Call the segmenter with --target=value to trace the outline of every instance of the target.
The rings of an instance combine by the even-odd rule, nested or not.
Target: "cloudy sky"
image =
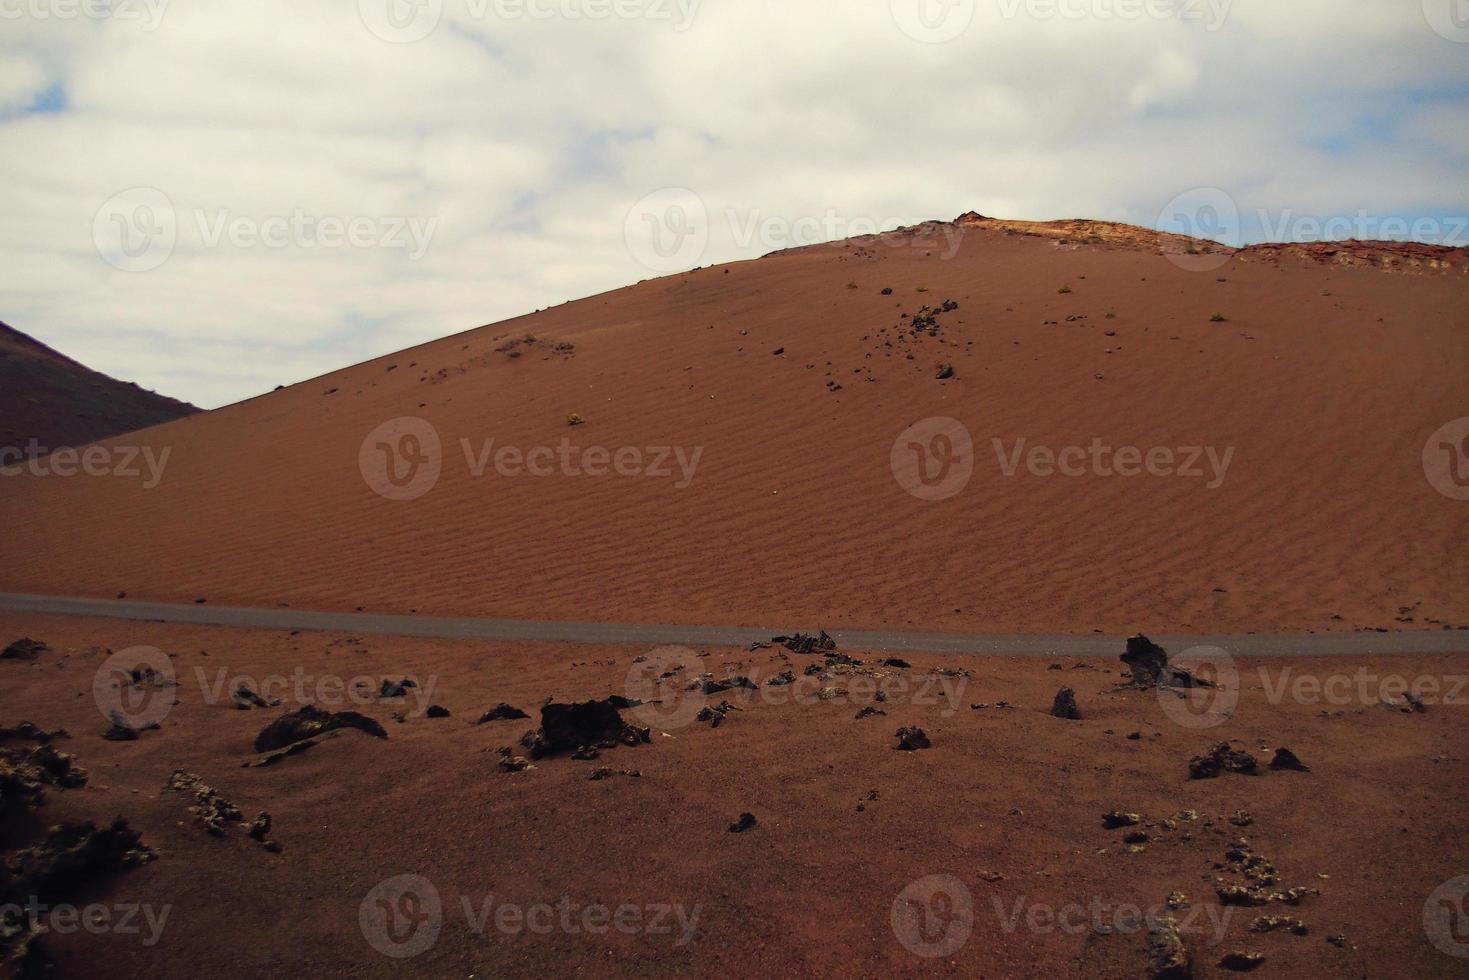
[[[0,0],[0,318],[102,371],[212,408],[399,348],[666,272],[968,211],[1015,218],[1098,217],[1243,241],[1328,234],[1466,243],[1469,207],[1469,0],[188,0]]]

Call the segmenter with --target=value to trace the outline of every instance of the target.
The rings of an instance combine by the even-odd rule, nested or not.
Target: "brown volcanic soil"
[[[24,450],[33,438],[43,450],[84,444],[167,422],[199,411],[195,407],[95,372],[0,322],[0,446]]]
[[[0,641],[27,634],[52,644],[33,664],[0,660],[6,718],[71,730],[63,745],[92,775],[86,789],[50,792],[39,821],[126,817],[160,857],[144,867],[97,879],[74,901],[172,905],[158,945],[145,948],[137,935],[49,935],[42,942],[65,976],[772,976],[1143,976],[1143,937],[1095,930],[1088,914],[1070,931],[1005,928],[1018,907],[1155,907],[1180,890],[1202,911],[1189,936],[1198,978],[1230,975],[1214,966],[1227,949],[1265,952],[1261,976],[1454,977],[1463,967],[1425,940],[1421,909],[1435,886],[1469,869],[1465,698],[1408,715],[1363,699],[1342,704],[1270,703],[1259,669],[1278,685],[1282,665],[1249,660],[1236,713],[1210,730],[1178,724],[1152,692],[1120,691],[1117,661],[1066,661],[1054,672],[1044,660],[912,657],[908,695],[893,689],[882,717],[853,719],[873,697],[757,703],[719,694],[744,707],[721,725],[654,726],[651,745],[607,750],[593,763],[553,757],[517,775],[498,772],[496,747],[512,744],[529,722],[471,723],[502,700],[535,713],[540,701],[621,694],[634,658],[647,650],[303,635],[0,615]],[[243,712],[206,695],[229,677],[297,676],[417,679],[429,697],[362,706],[388,729],[386,742],[350,731],[268,768],[245,768],[256,732],[297,703]],[[682,946],[666,935],[474,933],[460,902],[495,903],[678,903],[699,913],[694,937]],[[172,655],[179,699],[160,728],[133,742],[106,742],[91,686],[104,650],[154,644]],[[432,948],[406,961],[378,955],[359,926],[359,908],[377,882],[406,873],[429,878],[443,899],[443,929]],[[935,873],[955,876],[974,897],[974,931],[962,948],[937,961],[911,955],[890,925],[894,899],[912,881]],[[1278,867],[1282,886],[1319,888],[1299,905],[1235,910],[1217,946],[1208,931],[1222,913],[1211,887],[1228,841],[1242,836]],[[268,809],[282,854],[268,853],[236,827],[222,839],[207,836],[165,784],[176,767],[198,775],[251,818]],[[1314,770],[1187,781],[1187,759],[1224,737],[1268,760],[1270,747],[1290,745]],[[1292,677],[1349,673],[1463,678],[1463,661],[1444,656],[1289,662]],[[762,681],[787,666],[777,651],[711,651],[701,660],[719,677],[732,668]],[[1113,808],[1140,813],[1158,839],[1132,854],[1100,818]],[[951,698],[916,704],[917,680],[941,665],[973,671]],[[1308,935],[1249,933],[1257,914],[1299,916]],[[1064,722],[1045,713],[1059,685],[1075,688],[1083,719]],[[934,747],[910,754],[893,751],[899,725],[924,727]],[[451,719],[392,721],[390,711],[435,702],[451,708]],[[641,770],[641,778],[588,779],[599,765]],[[1202,816],[1169,832],[1155,823],[1188,808]],[[725,829],[744,810],[759,824],[738,836]],[[1245,829],[1226,820],[1241,808],[1254,818]],[[816,657],[789,655],[796,674]]]
[[[1433,628],[1469,624],[1469,509],[1430,487],[1419,458],[1430,433],[1468,412],[1462,371],[1469,358],[1469,284],[1456,253],[1438,250],[1448,269],[1410,276],[1320,260],[1301,250],[1228,251],[1101,222],[1030,225],[970,219],[872,239],[820,246],[648,282],[438,341],[146,434],[146,443],[173,450],[162,486],[146,490],[138,480],[16,477],[1,488],[0,590],[186,601],[547,619],[1039,632],[1124,631],[1140,621],[1161,632]],[[1235,455],[1217,490],[1205,478],[1002,475],[993,444],[1036,446],[1212,447]],[[460,439],[477,452],[489,438],[498,447],[680,447],[703,452],[686,489],[674,477],[472,476]],[[962,493],[941,503],[915,500],[894,480],[889,452],[906,426],[934,415],[960,419],[974,436],[975,473]],[[380,498],[359,472],[358,451],[375,427],[405,414],[429,420],[443,441],[443,473],[431,493],[410,502]],[[900,315],[951,299],[961,307],[939,316],[939,335],[913,334]],[[935,380],[940,362],[954,365],[955,380]],[[944,233],[963,234],[952,260]],[[1375,256],[1383,246],[1340,246]]]

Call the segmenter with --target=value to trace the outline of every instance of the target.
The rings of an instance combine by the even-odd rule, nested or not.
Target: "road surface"
[[[225,607],[0,593],[0,611],[261,629],[319,631],[395,636],[647,646],[668,645],[742,647],[803,629],[814,633],[817,625],[797,623],[765,628],[622,624],[442,617]],[[1469,631],[1456,630],[1279,635],[1264,634],[1204,636],[1156,635],[1151,638],[1176,653],[1195,646],[1219,646],[1234,656],[1266,657],[1421,653],[1469,653]],[[831,633],[843,649],[889,653],[933,653],[1032,656],[1116,656],[1124,649],[1125,637],[1100,635],[1068,636],[962,634],[893,631],[838,630]]]

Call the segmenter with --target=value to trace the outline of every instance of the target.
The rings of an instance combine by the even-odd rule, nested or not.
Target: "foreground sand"
[[[1145,939],[1117,917],[1119,907],[1158,908],[1174,890],[1192,899],[1195,976],[1228,975],[1214,965],[1228,949],[1264,952],[1257,976],[1462,976],[1464,961],[1440,953],[1425,934],[1423,906],[1437,886],[1468,871],[1469,692],[1411,715],[1378,704],[1372,680],[1332,705],[1269,697],[1282,678],[1382,675],[1436,679],[1447,694],[1467,672],[1462,659],[1446,656],[1241,662],[1241,697],[1232,717],[1175,714],[1153,693],[1123,689],[1118,662],[1026,659],[913,657],[911,669],[882,668],[886,716],[853,718],[874,697],[856,677],[837,678],[847,697],[715,694],[742,707],[717,728],[681,717],[653,727],[651,745],[605,750],[595,762],[552,757],[521,773],[500,773],[496,748],[513,744],[532,721],[473,724],[483,710],[505,701],[536,715],[540,702],[623,694],[640,649],[360,638],[0,615],[0,641],[30,635],[53,647],[33,663],[0,661],[5,726],[24,720],[73,734],[63,745],[91,774],[85,789],[51,792],[36,824],[125,816],[159,856],[146,866],[95,880],[73,901],[172,907],[156,945],[136,935],[49,935],[43,942],[65,977],[338,975],[342,976],[1023,975],[1143,976]],[[279,709],[234,710],[227,696],[237,676],[259,685],[300,671],[309,678],[417,679],[410,698],[351,705],[385,723],[387,741],[350,731],[267,768],[247,768],[256,732],[296,703],[293,690]],[[105,742],[92,679],[108,653],[140,645],[166,650],[179,682],[176,707],[136,742]],[[936,960],[912,953],[913,930],[893,924],[893,904],[908,885],[933,874],[957,878],[972,901],[972,934]],[[369,940],[386,935],[369,896],[382,881],[410,873],[431,881],[443,905],[437,942],[407,960],[383,956]],[[1224,921],[1211,885],[1228,842],[1242,836],[1277,866],[1282,885],[1320,888],[1298,907],[1238,908]],[[164,783],[178,767],[200,776],[246,814],[268,809],[282,853],[271,854],[236,828],[223,839],[208,836]],[[1275,745],[1292,747],[1314,770],[1187,780],[1188,759],[1223,738],[1268,760]],[[475,932],[461,902],[481,910],[490,895],[498,906],[573,908],[572,929]],[[788,666],[797,674],[822,658],[771,651],[708,650],[696,659],[719,678],[732,669],[761,682]],[[645,921],[673,932],[588,935],[575,915],[596,905],[635,905]],[[1113,808],[1142,814],[1156,839],[1135,854],[1100,819]],[[1253,935],[1248,926],[1263,912],[1300,917],[1310,933]],[[1083,719],[1063,722],[1046,712],[1062,684],[1075,688]],[[933,748],[898,753],[893,731],[906,724],[924,728]],[[603,765],[642,773],[591,782],[588,774]],[[1191,808],[1201,816],[1170,831],[1157,822]],[[759,819],[746,834],[726,830],[742,811]],[[421,717],[429,702],[451,709],[446,720]],[[1069,909],[1067,929],[1051,925],[1046,912]],[[945,938],[946,915],[932,920],[929,938]],[[971,677],[933,677],[938,667],[970,670]],[[1254,821],[1242,829],[1226,819],[1240,809]]]

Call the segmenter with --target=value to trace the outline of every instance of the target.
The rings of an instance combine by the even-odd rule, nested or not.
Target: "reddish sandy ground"
[[[1397,273],[1348,264],[1331,248],[1264,250],[1239,256],[1168,256],[1079,227],[1044,238],[999,223],[966,227],[951,259],[948,225],[865,243],[838,243],[648,282],[446,339],[110,444],[170,453],[158,487],[141,477],[10,477],[0,482],[0,590],[254,605],[550,619],[1016,632],[1123,632],[1143,621],[1159,632],[1412,629],[1469,624],[1469,505],[1435,491],[1420,459],[1432,432],[1469,412],[1462,371],[1469,360],[1469,277],[1462,270]],[[1003,474],[992,441],[1009,453],[1020,438],[1030,447],[1210,448],[1234,454],[1219,486],[1209,477]],[[672,447],[702,454],[686,487],[672,459],[668,476],[471,475],[471,460],[491,438],[494,449]],[[972,478],[948,500],[919,500],[899,486],[889,459],[904,428],[936,415],[959,419],[973,437]],[[443,445],[438,484],[414,501],[379,497],[359,470],[359,450],[377,426],[404,415],[426,419]],[[932,337],[900,316],[953,299]],[[952,363],[956,378],[935,380],[938,363]]]
[[[159,856],[149,865],[96,880],[74,902],[171,907],[156,944],[138,935],[50,935],[43,941],[65,977],[672,976],[1143,976],[1143,938],[1115,918],[1118,907],[1157,908],[1173,890],[1192,899],[1195,976],[1216,977],[1222,952],[1243,948],[1267,955],[1256,976],[1462,977],[1465,961],[1438,952],[1426,937],[1422,909],[1436,886],[1469,871],[1466,738],[1469,692],[1411,715],[1378,704],[1374,681],[1335,704],[1309,703],[1295,679],[1368,675],[1434,679],[1448,695],[1467,673],[1460,657],[1243,661],[1240,700],[1232,716],[1171,714],[1155,693],[1121,690],[1117,661],[1063,662],[1056,672],[1044,660],[916,657],[910,670],[885,669],[886,717],[853,718],[874,696],[844,676],[850,697],[735,701],[725,724],[654,724],[651,744],[605,751],[596,762],[554,757],[515,775],[498,772],[496,748],[514,743],[530,722],[471,723],[502,700],[535,713],[541,701],[622,694],[639,650],[418,641],[0,615],[0,641],[29,634],[52,645],[35,663],[0,661],[5,725],[22,719],[72,732],[63,745],[92,775],[85,789],[51,792],[32,829],[61,820],[127,818]],[[358,706],[388,728],[386,742],[350,731],[268,768],[247,768],[254,734],[297,700],[272,710],[231,708],[226,678],[296,675],[314,678],[417,679],[427,697]],[[107,650],[152,645],[168,652],[180,687],[161,728],[133,742],[106,742],[92,682]],[[429,879],[443,903],[438,940],[413,958],[395,960],[377,952],[359,911],[378,882],[407,873]],[[933,961],[913,955],[893,927],[893,903],[909,884],[928,875],[953,875],[971,898],[972,932],[964,944]],[[1219,942],[1210,933],[1222,914],[1211,887],[1228,841],[1242,836],[1278,867],[1281,885],[1319,888],[1299,905],[1235,910]],[[268,809],[283,853],[270,854],[235,828],[223,840],[205,834],[165,783],[176,767],[197,774],[250,817]],[[1276,745],[1292,747],[1314,770],[1187,780],[1187,760],[1225,737],[1267,759]],[[590,934],[579,924],[585,907],[680,905],[691,934]],[[461,901],[479,909],[491,894],[496,907],[570,904],[573,927],[543,934],[471,929]],[[732,668],[762,681],[786,666],[783,651],[710,651],[698,659],[719,677]],[[1103,829],[1102,813],[1117,808],[1142,814],[1154,839],[1139,853],[1124,853],[1121,830]],[[1252,935],[1248,925],[1263,912],[1300,917],[1309,934]],[[1083,719],[1063,722],[1045,711],[1062,683],[1075,688]],[[928,751],[894,751],[898,726],[920,725],[934,742]],[[600,765],[641,770],[641,777],[587,778]],[[726,826],[745,810],[759,819],[754,830],[732,835]],[[965,667],[971,677],[936,684],[934,667]],[[1189,808],[1202,816],[1168,831],[1158,822]],[[1056,929],[1044,913],[1071,907],[1070,928]],[[420,716],[428,702],[450,708],[447,720]],[[1270,701],[1288,667],[1291,695]],[[1253,817],[1245,829],[1226,822],[1239,809]],[[796,674],[817,657],[788,655]],[[1094,904],[1111,934],[1093,927]]]

